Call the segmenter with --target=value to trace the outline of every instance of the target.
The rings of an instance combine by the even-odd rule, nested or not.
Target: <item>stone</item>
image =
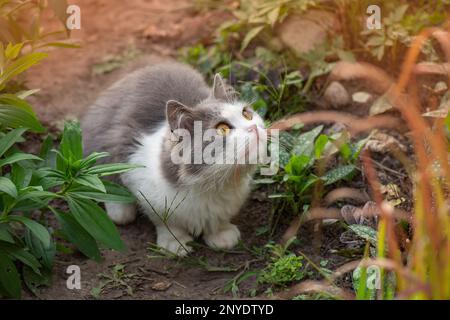
[[[352,100],[357,103],[364,104],[368,102],[372,97],[373,96],[369,93],[365,92],[360,91],[362,92],[355,92],[352,96]]]
[[[444,81],[437,82],[434,88],[434,92],[438,94],[442,94],[446,92],[448,90],[448,86],[447,85]]]
[[[326,88],[326,89],[324,93],[324,98],[327,103],[334,108],[338,108],[343,107],[347,105],[351,102],[349,93],[348,93],[346,89],[340,82],[334,81]]]
[[[276,32],[282,43],[287,47],[291,49],[298,54],[303,54],[315,48],[326,41],[328,33],[336,33],[336,29],[339,23],[335,15],[332,13],[326,11],[316,10],[310,10],[301,15],[292,15],[285,19],[278,27]]]
[[[153,284],[151,288],[156,291],[165,291],[172,286],[172,282],[162,281],[160,282],[156,282],[158,283]]]

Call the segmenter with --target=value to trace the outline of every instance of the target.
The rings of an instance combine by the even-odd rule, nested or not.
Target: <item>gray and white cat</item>
[[[246,103],[238,100],[235,92],[224,83],[219,74],[215,76],[213,87],[209,88],[200,74],[189,66],[177,63],[167,63],[141,69],[120,80],[98,98],[90,108],[82,121],[84,144],[87,153],[105,151],[111,153],[110,162],[126,162],[145,166],[121,175],[119,181],[134,193],[140,206],[157,228],[157,245],[182,256],[192,249],[185,244],[201,234],[207,246],[221,248],[231,248],[237,244],[240,238],[238,227],[230,223],[230,219],[237,214],[249,194],[251,177],[255,169],[255,165],[238,162],[249,153],[242,151],[247,147],[257,145],[260,136],[264,136],[265,131],[263,119]],[[193,134],[195,122],[200,122],[202,132],[213,130],[214,138],[224,143],[224,149],[233,147],[231,141],[237,142],[234,163],[174,163],[172,156],[175,146],[181,142],[192,142],[173,133],[182,128]],[[135,204],[106,203],[106,210],[111,219],[118,224],[125,224],[133,221],[136,215]],[[199,149],[192,148],[192,154],[204,151],[207,144],[203,142]],[[167,215],[169,206],[172,210]]]

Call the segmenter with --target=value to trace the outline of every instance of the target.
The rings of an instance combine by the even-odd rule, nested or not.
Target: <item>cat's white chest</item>
[[[129,159],[130,163],[138,164],[145,166],[122,175],[122,181],[137,197],[141,206],[155,225],[161,224],[161,219],[168,219],[168,223],[183,227],[194,235],[199,235],[207,229],[212,231],[218,228],[221,223],[230,220],[239,210],[249,193],[249,183],[250,177],[244,179],[237,185],[224,185],[206,191],[195,186],[188,188],[178,188],[172,185],[165,177],[161,167],[161,161],[162,143],[167,129],[162,127],[154,133],[143,137],[140,141],[142,145],[138,149]]]

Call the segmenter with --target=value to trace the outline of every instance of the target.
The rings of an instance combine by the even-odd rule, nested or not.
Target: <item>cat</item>
[[[122,174],[117,181],[127,187],[136,197],[138,204],[157,228],[157,245],[182,257],[193,249],[187,243],[200,235],[209,247],[228,249],[233,247],[240,241],[240,230],[229,221],[237,214],[249,195],[251,179],[257,165],[240,162],[248,155],[248,147],[252,148],[256,145],[265,145],[264,135],[265,131],[264,121],[251,107],[249,103],[239,100],[237,92],[227,85],[219,74],[215,74],[213,86],[209,88],[202,75],[191,67],[182,63],[170,62],[142,68],[130,74],[113,85],[96,100],[81,120],[85,153],[105,151],[110,153],[109,162],[126,162],[144,166]],[[212,132],[214,142],[222,141],[223,150],[214,149],[211,155],[221,158],[226,154],[225,150],[233,150],[232,163],[211,163],[174,162],[173,157],[175,148],[188,145],[193,141],[192,137],[178,135],[178,131],[194,134],[196,123],[201,125],[201,133]],[[136,206],[132,204],[105,203],[107,214],[117,224],[127,224],[136,218]],[[203,142],[180,154],[194,156],[206,150],[208,143]]]

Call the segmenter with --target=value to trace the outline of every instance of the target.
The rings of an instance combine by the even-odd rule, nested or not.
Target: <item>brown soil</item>
[[[94,0],[77,0],[82,16],[82,29],[72,34],[82,42],[82,49],[58,49],[53,51],[47,59],[28,74],[27,85],[31,88],[42,88],[41,93],[31,99],[40,118],[48,125],[59,127],[63,119],[79,117],[85,108],[105,87],[125,73],[140,66],[174,58],[181,46],[202,42],[210,42],[215,28],[227,17],[225,12],[213,11],[198,13],[193,10],[189,0],[133,0],[131,6],[129,1]],[[255,260],[255,256],[241,247],[228,253],[214,251],[203,247],[197,249],[190,260],[150,259],[149,243],[156,241],[153,225],[143,216],[135,222],[119,229],[128,249],[125,254],[104,250],[104,262],[98,263],[86,259],[79,254],[58,254],[54,271],[53,284],[50,288],[42,290],[39,299],[92,299],[91,289],[98,286],[101,280],[100,273],[110,274],[113,266],[123,264],[127,274],[136,274],[127,282],[133,290],[132,295],[122,286],[108,286],[99,297],[107,299],[203,299],[232,298],[231,293],[224,293],[223,288],[227,282],[245,269],[246,264],[250,263],[250,269],[264,267],[264,262]],[[269,241],[268,235],[256,236],[257,229],[268,224],[271,204],[264,192],[260,191],[258,197],[254,194],[235,221],[243,234],[243,242],[247,248],[261,247]],[[299,235],[301,250],[317,263],[325,257],[329,262],[328,268],[333,269],[348,260],[328,252],[340,246],[339,237],[333,228],[325,230],[325,240],[319,249],[312,249],[310,228],[303,228]],[[95,74],[92,69],[110,55],[119,55],[132,46],[142,53],[139,57],[111,72]],[[70,265],[79,265],[81,269],[82,290],[69,290],[66,286],[66,268]],[[279,239],[290,218],[281,219],[273,239]],[[251,278],[241,284],[241,292],[245,294],[252,288],[255,279]],[[212,267],[239,269],[231,272],[214,271]],[[206,266],[201,266],[198,261],[207,261]],[[262,196],[263,201],[255,200]],[[28,298],[35,298],[29,293]]]

